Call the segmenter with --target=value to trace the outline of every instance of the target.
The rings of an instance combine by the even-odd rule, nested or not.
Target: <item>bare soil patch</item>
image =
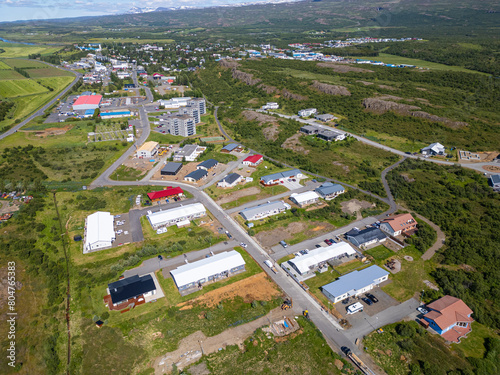
[[[32,131],[26,130],[23,132],[34,132],[36,137],[44,138],[48,136],[58,135],[62,135],[66,133],[68,131],[72,129],[73,125],[69,124],[59,128],[53,127],[55,128],[48,128],[44,130],[40,131]]]
[[[235,68],[239,66],[239,64],[238,62],[233,60],[229,60],[223,59],[224,60],[220,60],[220,63],[221,67],[226,68]]]
[[[257,112],[251,111],[243,111],[242,114],[244,115],[245,119],[249,121],[253,121],[255,120],[259,122],[259,126],[261,126],[265,123],[279,124],[278,123],[278,119],[272,116]]]
[[[350,91],[345,87],[336,85],[332,85],[323,83],[321,83],[318,81],[314,81],[311,87],[321,92],[332,95],[336,95],[349,96],[351,95]]]
[[[487,166],[483,166],[483,169],[490,172],[494,172],[496,173],[500,172],[500,167],[492,165],[485,165]]]
[[[281,240],[291,239],[297,233],[304,233],[308,238],[320,235],[329,232],[335,228],[333,225],[323,222],[294,222],[285,227],[276,228],[269,231],[262,231],[256,234],[256,238],[262,246],[269,248],[277,244]],[[311,225],[312,229],[308,229]]]
[[[256,86],[260,88],[268,94],[273,94],[271,93],[279,92],[279,91],[276,87],[264,84],[258,84],[260,85]]]
[[[371,70],[365,69],[351,66],[344,63],[338,63],[327,62],[323,63],[318,63],[317,66],[320,67],[332,68],[335,72],[339,73],[356,72],[365,73],[370,72],[374,72]]]
[[[363,209],[375,207],[375,204],[367,201],[360,201],[357,199],[352,199],[352,200],[345,202],[341,202],[342,211],[351,215],[355,213],[355,212],[359,212]]]
[[[378,85],[378,87],[384,89],[394,91],[394,90],[398,90],[399,89],[392,86],[384,85]]]
[[[232,69],[232,78],[240,80],[251,86],[258,84],[257,83],[261,82],[261,79],[253,77],[253,74],[245,72],[238,70],[235,68]]]
[[[0,214],[10,213],[18,211],[20,208],[21,204],[15,201],[14,202],[4,201],[0,201]]]
[[[259,194],[262,190],[257,186],[242,189],[222,196],[216,203],[220,205],[221,204],[228,203],[236,200],[242,197]]]
[[[234,299],[236,297],[242,297],[244,301],[250,303],[253,301],[269,301],[281,294],[281,291],[276,288],[274,283],[270,280],[264,272],[260,273],[234,283],[208,292],[192,300],[176,305],[182,308],[186,309],[188,305],[202,304],[210,308],[219,305],[222,301]]]
[[[289,149],[293,150],[293,151],[301,154],[306,155],[311,151],[306,149],[305,149],[300,141],[301,135],[299,132],[286,140],[285,141],[281,146],[282,148]]]

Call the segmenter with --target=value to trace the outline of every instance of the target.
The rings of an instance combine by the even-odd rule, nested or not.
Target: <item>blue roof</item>
[[[315,189],[316,192],[323,196],[327,196],[332,194],[341,192],[345,190],[345,189],[342,185],[338,184],[334,184],[330,182],[326,182],[319,187]]]
[[[208,175],[208,173],[206,170],[202,169],[198,169],[194,171],[185,176],[185,178],[189,178],[188,177],[192,178],[196,181],[197,181]]]
[[[131,112],[129,111],[118,111],[116,112],[105,112],[100,114],[101,116],[102,117],[114,115],[130,115]]]
[[[491,175],[490,178],[493,184],[497,184],[500,183],[500,174],[495,174],[497,175]]]
[[[197,165],[197,167],[203,167],[207,169],[210,169],[218,165],[218,161],[214,159],[208,159],[204,161]]]
[[[230,143],[232,144],[229,144],[223,147],[222,150],[232,151],[233,150],[238,147],[238,144],[234,143]]]
[[[272,174],[264,176],[261,177],[261,181],[262,181],[267,184],[269,182],[274,180],[278,180],[283,178],[287,178],[295,176],[301,173],[299,169],[293,169],[295,170],[291,170]]]
[[[88,109],[85,111],[85,115],[94,115],[95,111],[95,109]]]
[[[376,265],[374,265],[359,271],[354,271],[340,277],[335,281],[323,286],[322,290],[327,292],[335,297],[343,295],[350,292],[354,292],[361,289],[373,283],[375,280],[380,278],[389,274],[389,272]],[[354,294],[356,293],[349,293]]]

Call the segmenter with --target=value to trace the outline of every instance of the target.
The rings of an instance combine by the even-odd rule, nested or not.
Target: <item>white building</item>
[[[438,143],[434,143],[430,145],[420,150],[423,155],[444,155],[445,151],[445,148],[442,144]]]
[[[232,251],[219,253],[207,258],[204,258],[195,262],[183,265],[170,272],[175,283],[180,292],[184,295],[197,290],[204,284],[208,282],[214,282],[241,272],[245,271],[245,262],[241,254],[234,250],[230,250]],[[192,289],[187,293],[185,292],[189,289]]]
[[[186,145],[181,149],[175,152],[173,158],[174,161],[196,161],[197,157],[203,153],[206,149],[206,147],[199,146],[195,144],[189,144],[187,145]]]
[[[163,106],[166,108],[178,108],[183,107],[188,105],[188,102],[193,98],[189,97],[175,97],[168,100],[164,100],[162,99],[158,100],[159,105]]]
[[[279,109],[279,104],[275,102],[268,102],[267,104],[261,107],[261,109],[265,110],[272,109]]]
[[[326,285],[321,288],[324,295],[334,303],[336,303],[346,298],[359,295],[367,292],[388,279],[389,272],[375,265],[374,265],[359,271],[354,271],[340,277],[335,281]]]
[[[283,201],[277,201],[273,202],[270,202],[253,207],[243,209],[240,214],[245,220],[250,221],[261,219],[270,216],[276,215],[280,213],[290,209],[292,207]]]
[[[91,252],[108,248],[112,246],[113,241],[115,241],[116,237],[114,229],[114,217],[108,212],[97,212],[86,217],[85,228],[83,252],[85,254]]]
[[[136,156],[139,158],[149,158],[153,157],[157,153],[159,146],[158,142],[150,141],[149,142],[145,142],[136,152]]]
[[[195,118],[194,118],[189,115],[185,114],[180,114],[178,115],[171,115],[167,117],[166,122],[167,129],[170,134],[178,136],[182,136],[187,137],[196,134],[196,122]]]
[[[308,117],[312,115],[317,113],[317,109],[315,108],[310,108],[306,109],[300,110],[299,109],[298,114],[301,117]]]
[[[187,115],[193,118],[195,123],[197,124],[201,122],[200,111],[199,113],[199,108],[194,106],[189,105],[179,109],[178,114],[181,115]]]
[[[161,227],[167,227],[178,223],[187,220],[191,220],[196,219],[202,217],[206,215],[206,208],[200,203],[191,204],[170,209],[163,211],[159,211],[146,215],[153,229],[157,229]]]
[[[224,188],[231,188],[235,186],[243,180],[242,176],[236,173],[231,173],[218,182],[217,187]]]
[[[198,109],[200,116],[206,113],[206,102],[204,98],[192,98],[192,99],[188,101],[188,106],[190,106]]]
[[[295,193],[291,194],[290,199],[293,202],[299,206],[302,207],[315,203],[319,201],[319,195],[314,191],[305,191],[307,192],[299,193]]]
[[[295,257],[287,262],[299,275],[304,276],[312,274],[319,268],[327,264],[327,262],[343,256],[350,256],[355,254],[356,252],[347,242],[338,242],[326,247],[317,248],[308,252],[307,254]]]

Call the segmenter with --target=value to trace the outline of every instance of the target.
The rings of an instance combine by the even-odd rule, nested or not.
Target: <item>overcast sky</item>
[[[148,7],[155,7],[202,6],[207,6],[231,4],[235,4],[249,2],[261,2],[267,0],[158,0],[136,1],[120,0],[116,1],[110,0],[10,0],[0,0],[0,21],[9,21],[35,19],[46,19],[85,16],[92,16],[110,14],[124,13],[134,6],[143,8]]]

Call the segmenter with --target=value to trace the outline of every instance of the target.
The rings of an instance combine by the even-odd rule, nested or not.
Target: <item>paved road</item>
[[[7,131],[0,135],[0,140],[1,140],[8,136],[13,134],[18,131],[18,130],[36,117],[43,115],[46,109],[53,105],[56,101],[67,93],[78,81],[82,76],[80,73],[71,71],[71,70],[63,68],[57,68],[59,69],[71,72],[71,73],[75,74],[75,80],[71,83],[55,97],[50,101],[31,115],[27,118]],[[47,65],[55,67],[54,65],[43,62]]]
[[[397,167],[405,160],[406,160],[406,157],[405,157],[392,165],[383,170],[381,174],[381,179],[385,190],[388,197],[388,203],[390,206],[390,211],[383,214],[391,214],[397,210],[397,206],[394,199],[393,195],[391,191],[388,183],[386,179],[386,176],[388,172]]]

